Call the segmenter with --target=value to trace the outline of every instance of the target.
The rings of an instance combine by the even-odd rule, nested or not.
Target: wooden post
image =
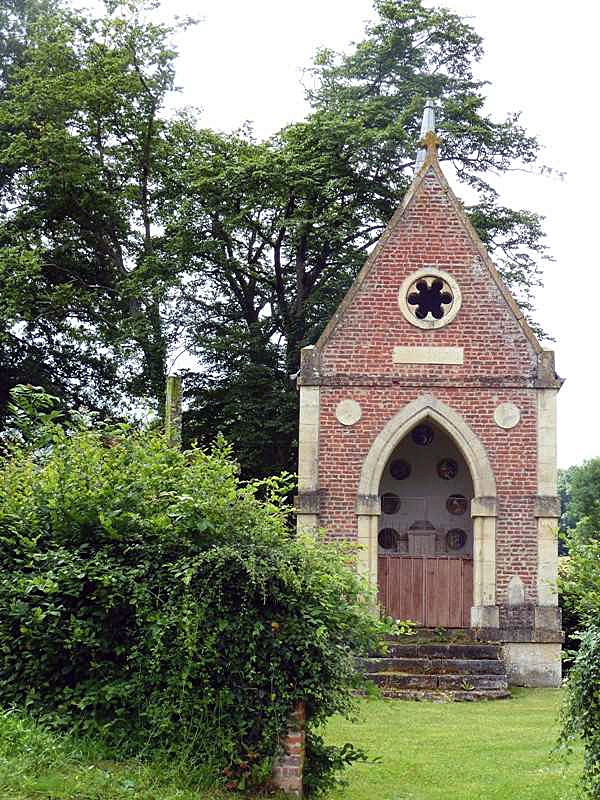
[[[167,376],[166,391],[165,418],[165,432],[170,445],[177,448],[181,448],[182,434],[182,419],[181,396],[181,377],[174,375]]]

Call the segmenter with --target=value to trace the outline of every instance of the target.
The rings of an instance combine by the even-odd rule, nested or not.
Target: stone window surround
[[[413,325],[419,328],[429,330],[442,328],[454,320],[460,310],[462,302],[462,295],[456,280],[449,274],[432,266],[423,268],[410,274],[403,282],[399,291],[399,307],[404,317]],[[429,277],[438,278],[447,284],[453,296],[452,306],[440,320],[428,318],[424,319],[418,319],[409,305],[407,299],[410,288],[417,280]]]

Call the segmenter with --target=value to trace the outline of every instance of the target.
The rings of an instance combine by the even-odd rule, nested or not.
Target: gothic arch
[[[454,441],[466,460],[472,476],[475,496],[472,502],[471,512],[474,522],[474,591],[471,624],[476,627],[497,625],[495,545],[496,533],[496,482],[484,445],[461,415],[431,395],[425,394],[406,405],[389,420],[377,436],[363,462],[357,493],[358,539],[363,548],[361,558],[363,571],[373,585],[377,585],[377,538],[380,509],[378,493],[383,471],[394,449],[413,427],[422,421],[429,420],[440,426]]]
[[[495,498],[496,494],[495,478],[485,449],[481,441],[460,415],[445,404],[430,395],[423,395],[405,406],[391,418],[381,431],[373,443],[363,463],[358,490],[359,497],[374,496],[378,494],[381,477],[386,464],[395,448],[414,426],[426,419],[436,423],[450,435],[462,453],[469,467],[473,481],[476,498]]]

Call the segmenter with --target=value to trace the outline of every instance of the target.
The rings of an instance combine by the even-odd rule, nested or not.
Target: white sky
[[[559,395],[559,466],[565,467],[600,454],[600,426],[596,412],[600,390],[600,374],[595,349],[600,317],[600,280],[596,234],[600,169],[598,165],[598,27],[600,11],[595,0],[573,0],[566,5],[555,0],[446,0],[442,4],[467,17],[483,37],[486,53],[479,69],[479,77],[490,80],[488,110],[497,117],[521,109],[523,123],[544,145],[541,161],[568,174],[565,179],[516,173],[495,182],[506,205],[531,209],[545,215],[548,240],[555,261],[545,267],[545,288],[537,293],[537,319],[555,339],[557,372],[567,380]],[[164,0],[164,11],[202,18],[202,22],[180,38],[177,80],[183,90],[176,103],[203,107],[202,124],[229,131],[249,119],[258,136],[265,136],[306,114],[301,77],[319,45],[342,50],[350,41],[362,38],[364,21],[372,16],[371,0],[179,0]]]

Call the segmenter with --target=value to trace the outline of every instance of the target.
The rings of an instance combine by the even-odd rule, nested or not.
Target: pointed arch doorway
[[[380,602],[385,610],[395,618],[412,619],[427,627],[475,627],[497,625],[495,544],[496,530],[496,491],[495,480],[485,448],[461,415],[431,395],[425,394],[405,406],[390,419],[373,442],[362,466],[357,499],[358,530],[363,571],[378,589]],[[399,505],[394,509],[395,498],[386,498],[386,494],[396,495]]]
[[[388,614],[398,619],[410,619],[425,627],[469,627],[473,597],[473,530],[470,509],[474,494],[473,483],[467,463],[450,436],[439,426],[427,419],[413,427],[393,451],[383,470],[379,490],[381,509],[378,534],[378,600]]]

